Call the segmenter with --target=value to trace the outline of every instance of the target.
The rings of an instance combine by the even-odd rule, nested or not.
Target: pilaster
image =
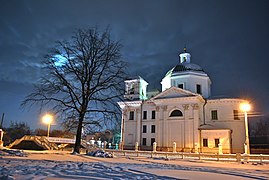
[[[193,148],[195,148],[195,143],[200,144],[199,141],[198,137],[199,137],[198,129],[199,119],[199,106],[196,102],[196,104],[193,104],[191,105],[193,109]]]
[[[141,111],[140,109],[136,109],[135,111],[136,115],[135,113],[136,127],[136,142],[139,142],[140,146],[141,144],[140,140],[141,138]]]

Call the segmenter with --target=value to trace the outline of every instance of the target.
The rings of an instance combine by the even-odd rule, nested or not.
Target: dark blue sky
[[[129,74],[134,75],[139,75],[149,82],[150,88],[160,88],[160,82],[166,72],[178,63],[178,55],[185,45],[192,56],[191,61],[203,67],[212,80],[212,96],[224,96],[245,98],[250,100],[254,107],[254,111],[262,115],[268,114],[269,110],[268,56],[269,48],[268,42],[269,38],[269,1],[265,0],[251,1],[244,0],[240,1],[234,0],[191,1],[193,0],[134,1],[56,0],[49,0],[45,1],[35,0],[19,1],[10,0],[1,2],[0,9],[0,113],[5,112],[5,126],[12,121],[16,122],[25,121],[33,128],[46,128],[40,122],[40,112],[37,107],[29,111],[20,109],[20,104],[23,99],[32,89],[33,84],[37,81],[41,74],[39,69],[42,58],[54,44],[56,40],[68,39],[77,28],[98,27],[102,30],[109,25],[112,31],[112,37],[116,40],[120,40],[123,45],[122,52],[124,59],[129,62]]]

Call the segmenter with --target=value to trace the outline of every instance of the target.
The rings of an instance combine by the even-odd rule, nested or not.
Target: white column
[[[176,153],[176,142],[173,142],[173,153]]]
[[[189,124],[188,119],[189,121],[189,114],[188,112],[189,106],[188,104],[184,104],[182,105],[184,109],[184,115],[183,130],[183,135],[182,133],[183,139],[183,149],[186,148],[186,142],[190,141],[189,140],[190,133],[189,130],[191,129],[187,129],[187,128]]]
[[[192,105],[193,111],[193,118],[194,116],[193,121],[193,148],[195,148],[195,143],[199,144],[198,140],[199,132],[198,134],[199,119],[199,108],[198,104],[194,104]]]
[[[153,144],[153,152],[156,152],[157,144],[155,141]]]
[[[121,128],[121,141],[120,139],[121,147],[122,151],[125,144],[125,134],[124,130],[125,128],[125,124],[124,120],[127,118],[126,115],[126,110],[124,109],[122,109],[122,113]]]
[[[194,143],[195,145],[194,152],[197,153],[198,153],[198,143]]]
[[[222,148],[222,144],[219,143],[218,146],[218,154],[223,154]]]
[[[139,147],[139,143],[137,141],[135,144],[135,151],[138,151]]]
[[[160,115],[159,106],[156,106],[156,114],[155,119],[156,117],[155,121],[156,129],[155,135],[156,133],[156,141],[160,146],[161,144],[161,126],[160,121],[161,123],[160,119]]]
[[[162,106],[163,122],[163,145],[164,147],[168,147],[168,129],[167,114],[166,116],[167,112],[167,106],[165,105],[166,106]]]
[[[136,124],[136,143],[137,141],[140,145],[141,144],[140,140],[141,136],[140,138],[141,134],[141,111],[138,109],[136,109],[135,113],[136,111],[136,118],[135,116]]]

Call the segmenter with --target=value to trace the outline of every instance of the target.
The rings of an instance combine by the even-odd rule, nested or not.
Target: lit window
[[[129,120],[134,120],[134,111],[130,111],[129,118]]]
[[[203,139],[203,147],[208,147],[208,139]]]
[[[238,110],[233,110],[234,116],[234,120],[240,120]]]
[[[214,120],[218,120],[218,115],[217,110],[212,110],[211,113],[211,119]]]
[[[170,117],[176,117],[183,116],[183,113],[179,110],[174,110],[170,115]]]

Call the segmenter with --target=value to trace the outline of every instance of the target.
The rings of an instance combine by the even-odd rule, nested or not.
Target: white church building
[[[246,100],[234,98],[211,98],[211,81],[209,77],[203,69],[199,65],[191,63],[191,56],[184,47],[184,52],[180,54],[180,61],[177,65],[167,72],[161,82],[162,88],[162,92],[147,92],[147,83],[143,78],[139,77],[125,81],[125,89],[124,102],[117,102],[122,110],[122,144],[124,149],[134,149],[137,142],[140,150],[151,150],[154,142],[157,142],[157,151],[172,151],[173,147],[173,143],[176,143],[177,151],[192,152],[210,152],[217,153],[220,145],[222,146],[223,153],[244,153],[245,131],[244,117],[238,106]]]

